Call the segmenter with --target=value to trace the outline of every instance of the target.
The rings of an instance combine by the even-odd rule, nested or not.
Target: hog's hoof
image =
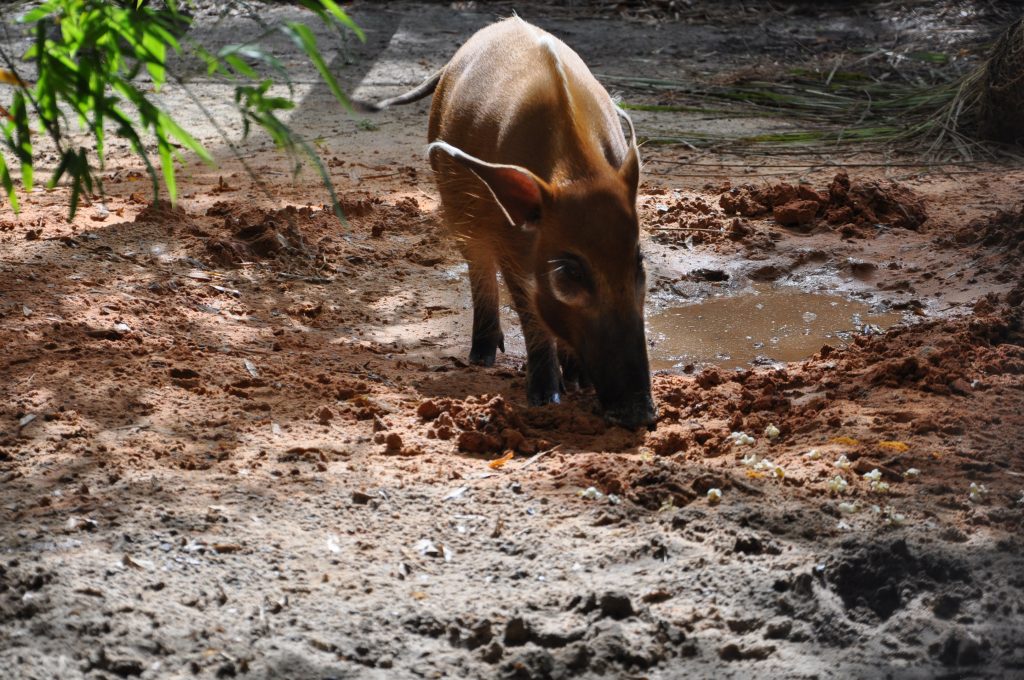
[[[503,333],[496,336],[490,336],[473,340],[469,356],[469,360],[471,364],[489,367],[495,365],[497,350],[505,351],[503,339]]]
[[[561,395],[556,391],[553,392],[543,393],[528,393],[528,402],[530,406],[543,406],[549,404],[561,404]]]
[[[624,405],[606,409],[604,415],[606,420],[611,424],[620,426],[631,430],[635,430],[642,426],[650,430],[654,429],[657,417],[657,412],[649,396],[639,401]]]
[[[479,365],[487,367],[493,366],[496,360],[496,348],[493,347],[488,350],[471,350],[469,357],[470,364]]]

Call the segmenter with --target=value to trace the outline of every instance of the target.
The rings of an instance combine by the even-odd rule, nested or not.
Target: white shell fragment
[[[595,487],[591,486],[586,489],[579,492],[579,497],[589,500],[599,500],[605,495]]]

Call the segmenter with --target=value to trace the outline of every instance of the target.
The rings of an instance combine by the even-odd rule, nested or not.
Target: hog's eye
[[[551,267],[549,274],[551,290],[555,297],[564,304],[575,306],[586,304],[593,289],[592,280],[587,266],[579,257],[569,254],[563,254],[558,257],[549,261]]]
[[[589,277],[586,266],[578,257],[568,254],[564,254],[556,259],[551,261],[553,274],[563,282],[571,284],[582,285],[586,285],[589,281]]]

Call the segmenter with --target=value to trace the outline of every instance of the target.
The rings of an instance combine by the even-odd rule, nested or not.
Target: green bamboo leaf
[[[166,58],[166,43],[154,34],[144,31],[142,41],[142,47],[144,51],[146,67],[150,74],[153,80],[154,90],[159,91],[166,78],[166,70],[165,66]]]
[[[339,22],[347,27],[354,32],[361,42],[365,42],[365,35],[361,28],[332,0],[319,0],[319,4],[332,16]],[[302,2],[308,6],[318,4],[314,2]]]
[[[306,54],[310,59],[336,99],[349,111],[353,111],[352,106],[318,50],[315,36],[307,26],[298,22],[288,22],[281,28]]]
[[[171,118],[161,111],[159,111],[157,121],[158,128],[178,141],[189,149],[207,163],[214,163],[213,158],[201,143],[190,134],[182,128]]]
[[[177,193],[176,187],[175,172],[173,161],[173,150],[170,144],[165,140],[162,139],[158,141],[158,147],[162,170],[165,183],[171,203],[176,203]]]
[[[9,172],[6,162],[2,154],[0,154],[0,184],[6,193],[12,209],[17,214],[20,208],[15,190],[14,184]]]
[[[243,59],[236,54],[232,53],[224,54],[224,60],[238,73],[244,76],[253,79],[257,79],[258,75]]]
[[[33,186],[33,164],[31,136],[25,97],[23,91],[19,89],[14,94],[10,111],[13,120],[15,131],[15,145],[14,150],[20,163],[22,181],[25,192],[31,191]]]

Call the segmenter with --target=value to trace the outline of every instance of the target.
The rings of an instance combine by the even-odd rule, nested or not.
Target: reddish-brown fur
[[[531,403],[557,402],[565,384],[592,381],[609,419],[631,427],[654,422],[643,320],[644,272],[638,244],[639,230],[636,208],[639,159],[630,123],[574,51],[549,34],[515,17],[486,27],[473,36],[438,74],[415,92],[387,103],[404,103],[435,89],[429,124],[430,158],[437,177],[445,218],[469,264],[474,306],[474,321],[471,360],[489,366],[504,343],[498,315],[498,274],[499,270],[512,295],[528,345],[528,396]]]

